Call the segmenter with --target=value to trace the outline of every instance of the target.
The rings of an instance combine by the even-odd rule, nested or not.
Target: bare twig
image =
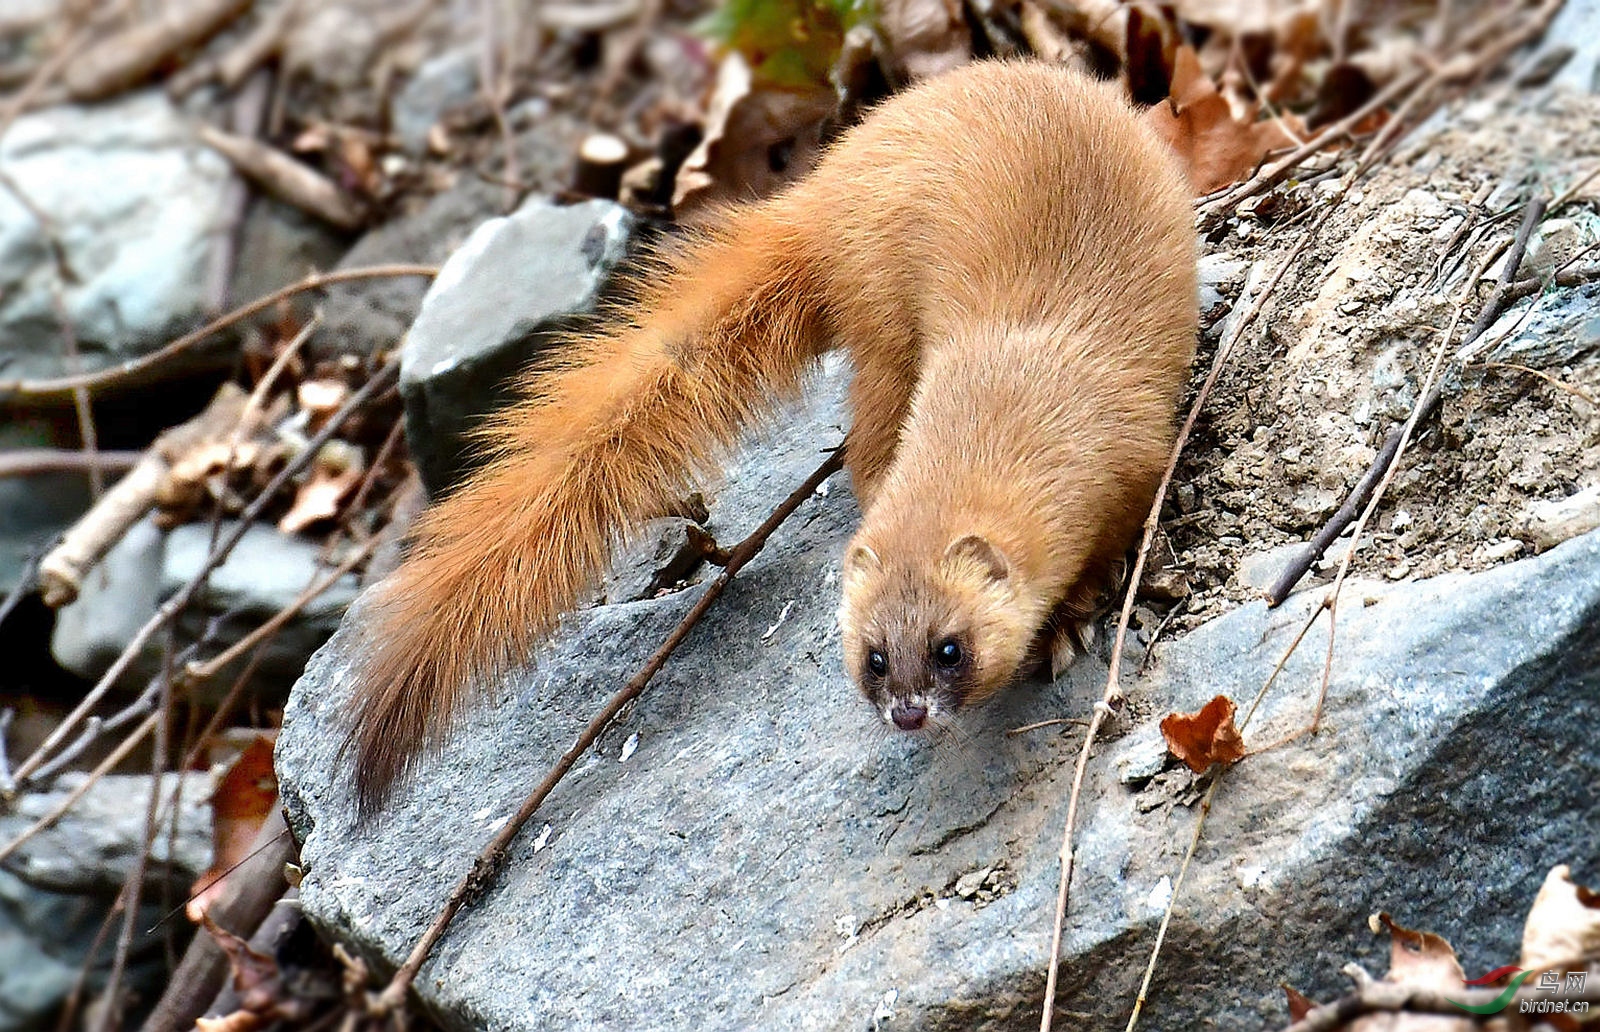
[[[1125,1032],[1134,1032],[1143,1007],[1148,997],[1148,992],[1175,906],[1187,873],[1201,840],[1201,833],[1227,767],[1219,765],[1214,771],[1213,779],[1203,798],[1195,823],[1190,841],[1173,884],[1141,984]]]
[[[63,472],[86,472],[92,464],[107,473],[123,473],[135,467],[144,456],[141,452],[123,451],[97,452],[92,456],[83,451],[48,448],[32,448],[0,453],[0,479]]]
[[[1372,981],[1334,1003],[1315,1008],[1300,1021],[1288,1027],[1284,1032],[1332,1032],[1346,1027],[1363,1014],[1396,1012],[1449,1015],[1460,1020],[1484,1023],[1499,1015],[1477,1015],[1465,1012],[1462,1005],[1484,1007],[1497,1003],[1504,990],[1496,988],[1441,991],[1426,987],[1383,981]],[[1504,1013],[1515,1013],[1523,1002],[1552,1001],[1549,991],[1523,989],[1508,1001]],[[1584,1001],[1590,1004],[1600,1003],[1600,982],[1590,980],[1582,992],[1565,992],[1559,998],[1570,1001]]]
[[[279,631],[307,605],[330,588],[369,556],[380,540],[375,536],[355,549],[338,565],[306,587],[299,595],[266,621],[252,630],[215,657],[200,663],[191,663],[185,668],[183,676],[185,683],[208,680],[233,661]]]
[[[77,100],[98,100],[115,94],[147,77],[172,56],[209,38],[248,9],[252,0],[191,0],[182,4],[169,3],[120,32],[101,41],[65,69],[62,80],[70,94]]]
[[[0,381],[0,400],[42,401],[69,395],[75,387],[99,390],[150,370],[197,346],[215,334],[292,296],[340,283],[380,278],[409,277],[434,277],[438,271],[437,265],[394,264],[338,270],[309,275],[305,279],[272,292],[237,308],[151,353],[104,370],[79,376],[49,379]]]
[[[279,150],[250,137],[227,132],[202,124],[196,128],[200,139],[229,161],[236,170],[277,199],[343,230],[354,230],[363,225],[367,216],[365,208],[332,180]]]
[[[1533,376],[1543,380],[1552,386],[1595,407],[1600,407],[1600,400],[1589,392],[1575,385],[1568,384],[1545,372],[1521,364],[1495,361],[1472,364],[1469,368],[1502,369]]]
[[[170,656],[171,643],[169,637],[167,662],[157,682],[161,685],[156,713],[152,754],[150,792],[143,835],[123,895],[124,914],[111,969],[103,993],[104,998],[95,1032],[109,1032],[121,1025],[121,983],[131,951],[151,848],[158,834],[162,788],[166,766],[172,695]]]
[[[208,912],[220,926],[247,936],[270,915],[285,890],[284,865],[291,857],[292,844],[280,808],[274,807],[254,839],[250,856],[233,872],[223,898],[210,907]],[[229,969],[227,958],[213,937],[201,930],[194,937],[151,1014],[144,1023],[140,1032],[163,1032],[192,1028],[226,980]]]
[[[153,713],[129,735],[68,794],[58,805],[27,828],[11,841],[0,847],[0,861],[5,860],[36,835],[52,826],[75,805],[93,786],[103,776],[121,762],[154,730],[160,714]]]
[[[504,861],[512,841],[559,782],[627,704],[637,698],[742,567],[758,554],[770,536],[828,477],[842,468],[843,448],[835,449],[750,535],[733,547],[728,563],[636,675],[614,695],[513,816],[482,851],[400,969],[372,1005],[378,1014],[394,1014],[404,1005],[410,987],[433,948],[467,900],[493,880]]]
[[[1268,605],[1274,607],[1282,603],[1312,565],[1355,519],[1392,463],[1405,433],[1405,427],[1398,427],[1390,432],[1369,468],[1341,507],[1318,532],[1304,551],[1293,559],[1266,594]],[[1462,342],[1461,349],[1467,348],[1495,322],[1508,306],[1517,270],[1532,233],[1546,208],[1543,201],[1536,199],[1530,203],[1502,272],[1499,284]],[[1419,402],[1417,423],[1429,417],[1442,398],[1444,378],[1436,381]]]
[[[63,536],[61,541],[42,560],[39,571],[40,593],[46,605],[56,609],[76,599],[84,577],[153,505],[157,492],[168,475],[170,458],[206,441],[218,439],[236,425],[246,396],[232,383],[221,388],[206,409],[187,422],[164,432],[121,480],[108,491]]]
[[[398,374],[397,365],[391,364],[376,372],[361,389],[353,393],[323,427],[240,514],[234,525],[210,553],[193,578],[164,604],[133,636],[117,659],[78,705],[19,768],[15,776],[20,783],[42,765],[48,756],[102,699],[154,634],[166,625],[194,599],[205,579],[222,563],[277,493],[307,466],[350,416],[391,385]]]

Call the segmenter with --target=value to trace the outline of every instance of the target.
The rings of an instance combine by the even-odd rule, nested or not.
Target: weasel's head
[[[911,557],[876,549],[859,535],[846,551],[840,619],[846,668],[883,720],[901,730],[917,731],[964,706],[987,698],[1014,679],[1037,630],[1034,605],[1018,589],[1014,568],[1003,552],[984,536],[971,534],[953,540],[931,564],[920,549]]]

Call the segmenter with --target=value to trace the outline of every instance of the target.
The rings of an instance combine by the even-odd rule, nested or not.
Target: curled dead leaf
[[[1568,864],[1555,867],[1549,872],[1530,909],[1524,928],[1521,953],[1521,966],[1529,971],[1563,968],[1585,958],[1600,956],[1600,893],[1573,882]]]
[[[1234,722],[1235,706],[1226,696],[1218,695],[1194,714],[1171,714],[1161,720],[1160,729],[1170,751],[1196,773],[1202,773],[1214,763],[1231,764],[1245,756],[1242,737]]]
[[[334,440],[324,445],[313,462],[310,474],[297,490],[295,500],[290,509],[278,522],[279,530],[287,534],[298,533],[317,521],[336,517],[344,500],[360,483],[365,473],[364,459],[359,448],[346,442]]]
[[[1147,125],[1168,142],[1183,163],[1193,190],[1201,196],[1248,177],[1270,151],[1295,145],[1290,129],[1299,134],[1304,128],[1294,116],[1258,121],[1259,105],[1250,102],[1241,117],[1236,117],[1226,98],[1205,75],[1192,48],[1185,46],[1178,48],[1169,100],[1146,110],[1144,117]]]
[[[966,63],[971,57],[972,41],[960,0],[879,0],[879,24],[887,44],[889,64],[896,76],[912,80],[935,76]]]
[[[764,196],[811,168],[820,152],[823,120],[834,110],[836,99],[832,90],[820,87],[756,87],[749,64],[739,53],[731,53],[722,60],[706,115],[705,136],[678,171],[672,205],[680,218],[686,218],[712,204]]]
[[[1391,934],[1391,964],[1384,981],[1447,993],[1465,989],[1465,976],[1451,944],[1441,936],[1404,927],[1393,920],[1389,914],[1380,912],[1374,919]],[[1402,1013],[1369,1015],[1349,1025],[1350,1032],[1468,1032],[1475,1027],[1471,1019]]]
[[[185,910],[190,919],[198,923],[206,919],[206,912],[225,892],[229,872],[245,859],[263,823],[276,804],[278,796],[273,760],[273,735],[258,734],[227,768],[212,795],[214,848],[212,867],[197,882]]]
[[[313,433],[321,429],[329,417],[339,409],[350,396],[350,386],[341,379],[324,378],[304,381],[297,388],[297,399],[299,406],[308,416],[308,432]]]

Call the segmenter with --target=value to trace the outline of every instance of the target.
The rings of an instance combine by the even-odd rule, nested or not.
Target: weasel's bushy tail
[[[642,520],[669,510],[751,421],[792,391],[823,345],[823,317],[802,242],[761,207],[735,213],[725,229],[668,258],[636,307],[636,322],[620,318],[593,335],[574,340],[555,368],[529,377],[522,400],[493,417],[483,437],[491,457],[484,467],[418,520],[410,554],[369,606],[370,649],[360,664],[347,745],[355,747],[358,810],[364,818],[376,812],[426,747],[440,740],[475,690],[524,657],[597,582],[620,535]]]

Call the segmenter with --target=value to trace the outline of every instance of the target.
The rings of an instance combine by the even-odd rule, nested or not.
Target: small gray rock
[[[444,53],[431,58],[422,64],[395,97],[392,109],[393,129],[407,150],[416,155],[426,151],[430,129],[449,112],[472,101],[478,93],[480,58],[477,45]]]
[[[407,440],[429,493],[437,497],[463,470],[464,434],[489,410],[506,399],[506,381],[527,364],[528,360],[593,310],[611,274],[627,251],[634,220],[625,208],[608,201],[591,201],[562,208],[538,197],[525,202],[514,214],[484,222],[448,260],[428,292],[402,347],[400,387],[405,405]]]
[[[136,525],[88,576],[78,599],[59,612],[50,648],[60,665],[88,679],[99,678],[163,601],[182,589],[199,570],[210,550],[211,532],[208,524],[187,524],[164,534],[148,519]],[[285,535],[270,526],[254,525],[245,534],[226,561],[211,574],[203,602],[178,620],[179,649],[211,631],[212,641],[202,655],[214,655],[278,612],[324,571],[317,544]],[[354,574],[347,574],[309,604],[267,643],[257,670],[257,687],[269,696],[284,690],[300,672],[307,657],[332,633],[358,588]],[[158,671],[162,652],[153,643],[128,675],[134,682],[146,680]],[[208,682],[220,692],[228,690],[228,670]]]
[[[150,786],[148,777],[112,775],[102,779],[56,824],[24,844],[0,872],[0,1032],[33,1032],[46,1027],[76,984],[101,925],[131,870],[144,833]],[[154,842],[125,983],[144,996],[159,992],[166,973],[162,931],[147,933],[210,866],[212,839],[209,777],[202,774],[183,775],[176,839],[167,836],[168,823]],[[55,807],[86,777],[80,772],[62,775],[50,791],[23,795],[13,811],[0,816],[0,842],[8,842]],[[102,948],[90,969],[86,989],[92,994],[103,984],[111,962],[111,950]],[[170,799],[181,777],[169,774],[162,779],[163,796]]]
[[[195,141],[187,122],[160,91],[144,91],[101,105],[53,107],[19,118],[0,142],[0,169],[51,222],[50,228],[77,280],[61,288],[85,367],[104,366],[158,346],[178,327],[191,323],[203,314],[205,272],[225,217],[227,188],[234,174],[222,157]],[[32,212],[7,189],[0,189],[0,360],[9,360],[6,376],[49,377],[66,373],[61,327],[55,309],[56,269],[46,237]]]

